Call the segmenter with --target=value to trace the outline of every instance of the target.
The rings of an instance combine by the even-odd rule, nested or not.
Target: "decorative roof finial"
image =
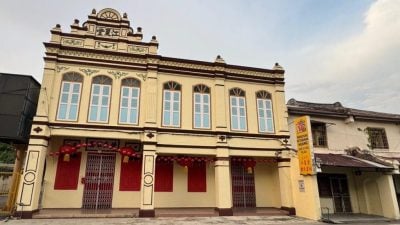
[[[284,68],[280,65],[278,65],[280,64],[276,62],[273,68],[273,70],[284,70]]]
[[[152,38],[150,42],[153,43],[158,43],[158,42],[155,35],[153,36],[152,37]]]
[[[55,28],[61,28],[61,25],[60,24],[56,24]]]
[[[126,18],[128,17],[127,13],[123,13],[123,18],[127,19]]]
[[[78,19],[74,19],[74,25],[79,25],[79,20]]]
[[[92,9],[92,14],[96,14],[96,9]]]
[[[215,63],[224,63],[225,65],[225,60],[219,55],[218,54],[215,60]]]
[[[141,27],[137,27],[137,33],[141,33],[142,32],[142,28]]]

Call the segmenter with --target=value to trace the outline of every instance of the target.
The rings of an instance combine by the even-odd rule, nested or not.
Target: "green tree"
[[[0,141],[0,163],[13,164],[15,160],[16,154],[16,152],[12,146],[5,143],[1,143]]]

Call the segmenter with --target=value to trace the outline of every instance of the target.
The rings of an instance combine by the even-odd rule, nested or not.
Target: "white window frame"
[[[57,120],[68,121],[77,121],[78,119],[80,104],[80,99],[82,84],[81,82],[74,82],[66,81],[62,81],[60,94],[59,98],[59,102],[57,116]],[[72,105],[76,105],[72,103],[71,104],[73,92],[73,87],[75,84],[79,84],[78,102],[76,103],[77,109],[76,118],[74,119],[69,119],[70,115],[70,110]],[[66,119],[60,118],[60,114],[61,104],[65,104],[66,103],[62,103],[62,95],[64,94],[66,93],[68,94],[66,114]],[[70,85],[68,92],[63,92],[65,83]]]
[[[164,89],[163,92],[163,107],[162,120],[162,124],[163,126],[174,127],[180,127],[181,121],[181,91]],[[165,95],[166,97],[166,92],[169,92],[171,97],[170,102],[170,111],[169,109],[170,115],[170,124],[166,124],[164,118],[165,112],[167,111],[165,105],[166,107],[166,102]],[[178,93],[179,95],[178,107],[179,107],[178,111],[174,111],[173,109],[173,105],[175,101],[176,102],[173,97],[175,93]],[[173,114],[174,112],[178,112],[178,125],[174,125],[173,122]]]
[[[92,83],[92,88],[91,92],[89,109],[88,120],[88,122],[107,123],[108,123],[109,118],[110,104],[111,96],[112,86],[107,84],[100,84],[94,83],[93,85]],[[106,121],[102,121],[100,120],[100,116],[102,104],[102,98],[106,96],[107,95],[103,95],[103,90],[107,85],[109,88],[108,100],[107,105],[107,117]],[[94,88],[97,84],[99,87],[99,94],[97,94],[95,95],[99,97],[97,108],[97,111],[96,120],[91,120],[90,115],[91,115],[92,105],[93,107],[92,103],[94,95],[93,92],[94,92]]]
[[[120,105],[119,118],[119,123],[124,124],[138,125],[139,121],[139,117],[140,101],[140,88],[138,87],[122,86],[121,89]],[[136,117],[134,122],[129,121],[131,113],[131,110],[136,108],[137,112]],[[127,109],[127,122],[123,122],[121,121],[122,115],[122,109],[125,108]],[[123,107],[122,104],[122,102],[124,98],[127,98],[128,100],[128,105],[127,107]],[[136,97],[132,97],[132,93],[134,89],[137,89],[138,91],[138,96]],[[123,94],[123,92],[124,88],[128,89],[128,97],[124,97]],[[133,99],[136,99],[137,101],[137,105],[134,107],[133,108],[131,103]]]
[[[211,122],[210,105],[210,101],[211,101],[209,93],[205,93],[195,92],[193,96],[193,124],[194,128],[203,129],[210,129],[211,125],[210,126]],[[196,122],[195,117],[196,119],[196,114],[200,114],[200,126],[198,127],[196,126]],[[204,119],[208,114],[208,126],[205,126],[204,123]],[[199,104],[200,106],[200,113],[197,113],[195,109],[196,109],[196,104]],[[199,95],[200,97],[200,102],[198,103],[196,103],[196,95]],[[207,105],[208,107],[208,113],[205,113],[204,110],[204,106]],[[205,103],[204,100],[204,96],[208,96],[208,103]]]
[[[271,99],[263,98],[257,98],[257,108],[258,122],[259,132],[264,133],[274,133],[275,129],[274,130],[274,125],[273,110],[272,103]],[[264,120],[265,124],[265,130],[262,130],[261,127],[261,120]],[[272,130],[268,130],[268,121],[269,119],[271,120]],[[262,110],[264,114],[264,117],[261,117],[259,111]],[[267,111],[270,111],[271,113],[271,118],[268,117],[267,115]],[[262,109],[260,109],[259,105],[259,101],[263,102],[262,103]],[[267,102],[269,102],[270,106],[270,108],[267,108]]]
[[[231,130],[238,131],[247,131],[247,118],[246,105],[246,101],[245,96],[232,96],[231,94],[230,99],[230,106],[231,126]],[[236,107],[237,109],[238,114],[237,117],[238,127],[240,128],[234,128],[233,125],[233,108]],[[244,117],[244,128],[241,128],[240,122],[240,118]],[[236,98],[237,105],[235,106],[233,106],[232,101],[233,98]],[[240,109],[243,108],[244,110],[244,116],[240,116]],[[240,106],[240,102],[239,104],[240,99],[243,99],[244,101],[244,106]]]

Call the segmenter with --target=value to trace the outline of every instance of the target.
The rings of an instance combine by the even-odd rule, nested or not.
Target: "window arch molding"
[[[129,77],[122,79],[121,82],[121,86],[135,87],[139,87],[140,89],[141,85],[141,84],[140,80],[139,80],[135,78]]]
[[[196,84],[198,85],[194,85],[193,88],[193,92],[196,93],[205,93],[210,94],[210,87],[204,84]]]
[[[271,95],[268,91],[262,90],[258,91],[256,93],[256,98],[265,99],[271,99]]]
[[[232,96],[245,97],[245,93],[246,94],[244,90],[240,88],[235,87],[235,88],[230,89],[229,91],[229,95]]]
[[[62,81],[76,82],[80,82],[83,83],[83,75],[79,74],[81,73],[75,72],[67,72],[62,75]]]
[[[256,99],[257,117],[258,125],[258,129],[260,133],[274,133],[275,128],[274,127],[274,122],[273,107],[272,96],[270,92],[263,90],[258,90],[255,95]]]
[[[112,85],[112,78],[109,77],[105,75],[98,75],[94,77],[93,76],[92,83],[93,84],[97,84],[108,85]]]
[[[163,86],[163,90],[181,91],[181,84],[178,83],[174,81],[168,81],[164,83]]]

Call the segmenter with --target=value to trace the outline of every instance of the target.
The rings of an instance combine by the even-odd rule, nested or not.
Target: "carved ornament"
[[[63,38],[62,39],[61,43],[65,45],[76,46],[83,46],[83,40],[81,39],[64,38]]]
[[[79,70],[86,74],[88,76],[90,76],[95,73],[99,72],[99,70],[97,70],[86,68],[79,68]]]
[[[70,67],[60,66],[56,66],[56,70],[58,73],[64,70],[68,70],[69,68]]]
[[[115,77],[115,79],[118,79],[124,76],[125,76],[129,74],[127,72],[117,71],[109,71],[107,72]]]

